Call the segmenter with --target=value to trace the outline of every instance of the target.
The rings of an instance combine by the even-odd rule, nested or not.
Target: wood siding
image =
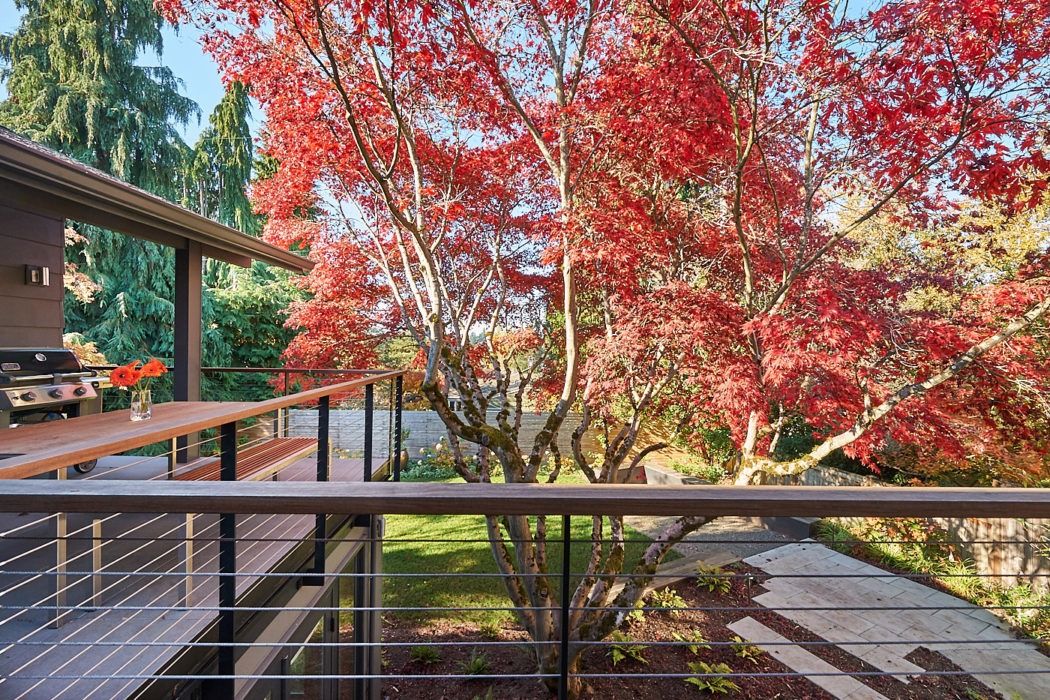
[[[63,272],[64,222],[0,205],[0,347],[61,347],[64,322],[63,317]],[[44,287],[25,284],[25,265],[36,265],[48,267],[50,276],[50,286]]]

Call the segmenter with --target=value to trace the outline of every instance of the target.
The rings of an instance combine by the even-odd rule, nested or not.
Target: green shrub
[[[698,587],[705,589],[709,592],[716,592],[724,594],[728,593],[731,588],[731,575],[720,567],[709,567],[702,563],[698,563],[698,572],[697,583]]]
[[[667,465],[672,469],[682,474],[694,476],[713,483],[719,483],[725,479],[728,475],[727,471],[722,467],[720,463],[709,463],[696,460],[689,460],[685,461],[673,460]]]
[[[446,449],[438,450],[424,448],[421,452],[421,458],[409,461],[406,469],[401,472],[402,481],[421,482],[442,481],[455,477],[456,473],[450,451]]]
[[[763,652],[759,647],[752,644],[739,636],[734,636],[731,648],[737,657],[751,662],[757,664]]]
[[[703,635],[698,631],[694,630],[689,637],[684,637],[677,633],[673,633],[673,638],[677,641],[686,643],[686,647],[692,654],[697,655],[702,650],[710,650],[711,646],[707,642]]]
[[[459,663],[460,667],[465,675],[485,675],[489,673],[491,669],[490,663],[484,653],[478,653],[476,649],[472,649],[470,659]]]
[[[683,608],[687,607],[685,600],[675,591],[671,589],[663,589],[652,593],[650,597],[650,607],[662,609],[668,613],[671,617],[677,618],[681,617]]]
[[[629,623],[640,623],[644,621],[645,617],[645,605],[644,600],[639,600],[634,604],[634,609],[626,613],[625,618]]]
[[[479,633],[484,637],[490,639],[497,639],[501,634],[503,630],[503,621],[498,619],[489,619],[479,622]]]

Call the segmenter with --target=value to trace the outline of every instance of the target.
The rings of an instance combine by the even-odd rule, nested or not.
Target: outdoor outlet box
[[[49,268],[45,266],[25,265],[25,284],[36,286],[49,286],[50,282],[49,275]]]

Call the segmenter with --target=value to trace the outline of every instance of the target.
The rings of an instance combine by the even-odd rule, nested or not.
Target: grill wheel
[[[81,474],[86,474],[90,472],[94,469],[97,464],[97,460],[91,460],[73,465],[73,469],[77,472]]]

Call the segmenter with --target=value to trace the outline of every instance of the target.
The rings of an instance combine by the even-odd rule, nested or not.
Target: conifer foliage
[[[6,81],[9,96],[0,106],[0,124],[132,184],[171,200],[179,196],[180,171],[188,150],[175,128],[198,115],[196,103],[178,93],[178,82],[168,68],[137,65],[143,52],[162,52],[161,19],[149,0],[118,0],[86,3],[69,0],[25,0],[15,3],[24,14],[17,32],[0,38],[1,77]],[[89,303],[69,295],[65,307],[67,329],[83,332],[111,361],[122,362],[145,354],[172,357],[173,269],[170,253],[158,245],[93,227],[80,227],[81,243],[67,248],[67,258],[101,287]]]

